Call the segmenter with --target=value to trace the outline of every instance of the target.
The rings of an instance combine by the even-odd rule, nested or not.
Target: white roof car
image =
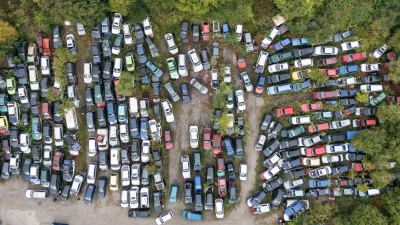
[[[191,62],[193,67],[193,71],[195,72],[199,72],[199,71],[203,70],[203,65],[200,60],[198,55],[195,50],[196,49],[192,49],[187,52],[189,53],[187,53]]]
[[[351,50],[357,48],[361,46],[361,41],[353,41],[349,42],[345,42],[341,44],[341,47],[342,51],[346,51]]]
[[[276,164],[274,165],[267,170],[263,172],[261,173],[263,174],[261,174],[264,179],[262,180],[269,180],[279,173],[281,169],[280,168],[278,165],[279,164]]]
[[[31,152],[30,144],[30,140],[29,136],[27,132],[21,132],[20,135],[20,145],[19,145],[22,152],[28,154]]]
[[[343,156],[341,155],[332,155],[330,156],[322,156],[321,159],[322,163],[327,164],[335,163],[338,162],[342,162],[343,160]]]
[[[225,73],[224,80],[225,83],[230,83],[232,80],[231,70],[230,66],[225,66],[224,69]]]
[[[77,31],[78,35],[80,35],[81,36],[86,34],[85,29],[83,25],[84,24],[78,23],[77,24]]]
[[[214,89],[218,89],[219,87],[218,71],[218,69],[212,69],[211,72],[211,87]]]
[[[380,63],[371,63],[373,64],[367,63],[363,63],[365,64],[361,64],[361,71],[364,72],[375,72],[380,70]]]
[[[363,84],[365,85],[360,85],[360,91],[364,90],[369,93],[370,92],[382,92],[383,90],[383,85],[379,84]]]
[[[29,78],[30,85],[30,89],[33,91],[38,90],[40,89],[38,81],[37,73],[38,75],[37,69],[38,68],[33,65],[29,65],[31,66],[28,66]]]
[[[240,75],[241,79],[244,84],[244,86],[247,92],[249,92],[253,90],[253,86],[249,77],[247,73],[248,72],[242,72]]]
[[[302,165],[307,166],[318,166],[320,165],[320,161],[319,157],[304,157],[306,158],[301,158],[302,164]]]
[[[183,155],[181,156],[182,170],[182,174],[184,179],[191,178],[190,167],[190,163],[189,156],[187,155]]]
[[[264,145],[266,141],[266,136],[264,134],[260,134],[257,140],[257,143],[255,145],[255,150],[260,151],[262,151]]]
[[[125,44],[127,44],[128,45],[133,43],[133,39],[131,33],[131,28],[129,24],[124,24],[123,26],[124,38]]]
[[[350,119],[344,119],[342,120],[332,121],[330,125],[330,129],[340,129],[351,125],[351,123]]]
[[[338,53],[338,48],[330,46],[318,46],[314,48],[314,54],[312,55],[337,55]]]
[[[271,207],[270,203],[263,203],[265,204],[260,204],[257,206],[253,206],[253,210],[254,210],[253,214],[260,214],[264,213],[269,212],[271,211]]]
[[[129,201],[130,205],[130,208],[135,209],[139,208],[139,187],[135,186],[132,186],[129,192],[129,197],[130,197]]]
[[[179,54],[178,57],[178,74],[181,76],[187,76],[188,74],[188,72],[186,64],[186,58],[185,54]]]
[[[94,184],[96,179],[97,171],[97,163],[95,162],[90,162],[89,165],[89,167],[87,175],[87,183],[90,184]]]
[[[311,58],[307,58],[305,59],[299,59],[294,61],[294,65],[296,68],[303,67],[313,66],[313,60]]]
[[[129,141],[128,125],[129,124],[120,124],[120,139],[122,143],[128,143]]]
[[[150,20],[149,16],[148,18],[147,16],[145,20],[143,20],[143,22],[144,32],[146,36],[151,37],[153,37],[154,36],[151,23]]]
[[[241,162],[239,165],[239,179],[242,180],[247,180],[248,172],[248,167],[246,163],[245,162]]]
[[[132,185],[140,185],[140,175],[141,167],[139,163],[136,163],[131,166],[131,181]]]
[[[169,33],[165,34],[165,39],[167,43],[168,47],[168,51],[172,54],[176,54],[178,53],[178,49],[175,43],[174,37],[173,37],[172,33]]]
[[[208,89],[195,78],[191,78],[193,79],[190,82],[190,84],[194,87],[202,94],[206,94],[208,93]]]
[[[321,134],[317,134],[309,137],[299,138],[300,139],[299,142],[299,146],[303,146],[308,147],[312,146],[322,141],[322,139],[320,135]]]
[[[90,62],[85,62],[84,65],[84,73],[83,75],[84,79],[84,83],[89,84],[93,83],[92,82],[92,76],[91,71],[92,73],[92,63]]]
[[[123,208],[127,208],[129,205],[129,189],[125,188],[123,188],[121,192],[120,203],[121,207]]]
[[[68,34],[67,36],[66,34],[66,38],[67,48],[71,50],[77,49],[76,48],[76,42],[73,34]]]
[[[156,217],[156,221],[157,225],[160,225],[165,223],[170,220],[174,218],[173,213],[170,211],[161,215],[157,218]]]
[[[41,70],[42,74],[46,74],[50,75],[50,64],[49,57],[47,56],[42,56],[41,59],[41,64],[40,62]]]
[[[157,120],[151,119],[153,120],[149,120],[149,126],[153,140],[158,141],[156,140],[160,140],[161,136],[161,132],[159,128],[159,124],[155,121]]]
[[[149,194],[150,194],[149,190],[149,186],[143,186],[140,190],[140,202],[141,208],[149,208]]]
[[[121,170],[121,185],[124,186],[129,186],[131,182],[130,181],[131,177],[130,179],[130,169],[129,165],[122,165]]]
[[[312,178],[316,178],[328,175],[329,173],[330,175],[332,171],[330,166],[323,166],[325,167],[321,167],[311,170],[310,169],[309,176]]]
[[[335,144],[329,145],[325,145],[325,149],[326,153],[328,153],[332,154],[348,152],[349,144],[347,143],[343,143],[341,144]]]
[[[95,156],[97,153],[97,143],[95,138],[94,137],[90,137],[92,138],[89,138],[88,143],[88,156],[91,157]]]
[[[297,187],[298,187],[304,184],[304,179],[302,178],[300,178],[298,179],[285,181],[284,184],[285,189],[291,189]]]
[[[270,45],[273,40],[279,33],[280,32],[278,28],[274,26],[271,30],[269,36],[264,38],[261,44],[261,48],[262,47],[265,49],[267,49],[269,45]]]
[[[220,219],[224,218],[224,208],[223,199],[219,198],[218,198],[216,199],[215,200],[215,210],[216,218]]]
[[[269,73],[281,72],[282,71],[289,70],[289,64],[286,62],[282,62],[284,63],[280,63],[269,65],[268,68]]]
[[[198,127],[196,126],[190,126],[190,130],[189,128],[190,134],[190,146],[193,148],[198,148],[199,136],[198,131]]]
[[[174,122],[174,115],[172,110],[172,106],[170,102],[168,101],[170,100],[165,99],[161,101],[164,112],[166,120],[169,123]]]
[[[290,118],[291,123],[294,124],[309,124],[311,122],[310,117],[311,116],[305,115],[303,116],[295,116]]]
[[[261,51],[258,58],[257,62],[255,66],[255,72],[260,74],[264,72],[265,67],[268,57],[268,52]]]
[[[242,41],[243,31],[243,25],[241,24],[237,24],[235,29],[235,33],[237,37],[237,41],[240,42]]]
[[[356,84],[358,83],[356,79],[357,78],[350,76],[352,77],[346,77],[338,79],[337,78],[337,83],[339,87],[343,87],[344,86]]]
[[[143,140],[142,143],[141,161],[142,162],[144,163],[149,162],[150,146],[150,141],[148,140]]]
[[[44,146],[43,155],[43,166],[48,167],[52,165],[52,149],[51,145],[46,145]]]
[[[388,47],[387,43],[386,45],[385,43],[384,45],[377,49],[372,53],[372,56],[375,58],[380,58],[386,51]]]
[[[113,19],[112,30],[112,34],[120,34],[120,29],[122,22],[122,15],[119,13],[115,13]]]
[[[246,110],[246,103],[244,99],[244,94],[242,90],[236,90],[236,99],[238,110],[242,112],[245,110]]]

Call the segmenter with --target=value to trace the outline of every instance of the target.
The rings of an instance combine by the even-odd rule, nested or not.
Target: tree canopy
[[[375,225],[387,225],[388,223],[388,218],[381,214],[377,208],[371,205],[363,204],[359,204],[352,213],[349,218],[350,224]]]

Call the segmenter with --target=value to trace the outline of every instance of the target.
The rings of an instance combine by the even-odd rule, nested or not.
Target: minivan
[[[84,65],[84,71],[83,75],[84,79],[84,83],[90,84],[91,82],[92,84],[92,63],[90,62],[85,62]]]
[[[115,105],[114,101],[107,101],[107,112],[108,116],[107,116],[109,124],[112,125],[117,123],[117,121]]]
[[[87,176],[87,183],[90,184],[94,184],[96,179],[97,169],[97,163],[95,162],[90,162],[89,165]]]
[[[54,196],[58,196],[60,194],[61,182],[61,177],[58,173],[54,173],[51,175],[50,186],[49,184],[50,194]]]
[[[120,58],[115,58],[114,64],[113,73],[114,78],[119,78],[121,74],[122,70],[122,59]]]
[[[55,124],[54,127],[54,138],[55,146],[63,146],[64,142],[63,144],[63,125],[61,124]]]
[[[103,79],[108,80],[111,78],[112,72],[112,62],[109,60],[108,59],[105,63],[103,70]]]
[[[109,136],[109,143],[111,147],[118,147],[120,144],[119,139],[118,135],[119,137],[119,128],[118,124],[114,124],[116,125],[110,125]]]
[[[111,148],[110,153],[110,159],[111,169],[114,170],[120,170],[120,150],[122,149],[118,148]]]
[[[51,76],[50,71],[50,64],[49,57],[45,56],[42,56],[41,59],[41,68],[42,76],[49,77]]]
[[[244,39],[247,53],[248,52],[253,52],[253,43],[252,38],[250,33],[245,33],[244,35]]]
[[[183,103],[187,103],[191,101],[188,88],[188,84],[186,83],[181,83],[180,88],[181,86],[181,91],[182,95]]]
[[[97,143],[95,137],[90,137],[88,141],[88,156],[91,157],[95,156],[97,153]]]
[[[258,58],[255,68],[255,73],[262,74],[264,70],[268,57],[269,54],[267,52],[261,51]]]
[[[185,54],[179,54],[178,57],[178,72],[180,76],[186,76],[188,75],[188,71],[186,65],[186,58]]]
[[[92,111],[88,111],[86,115],[87,131],[90,132],[94,132],[96,131],[95,127],[94,112]]]
[[[215,184],[214,183],[214,166],[210,165],[208,166],[207,167],[207,171],[206,175],[207,183],[211,185]]]
[[[194,177],[195,192],[202,192],[202,182],[201,175],[197,174],[195,174]]]
[[[203,68],[205,70],[210,70],[211,68],[211,66],[208,55],[208,51],[207,49],[203,49],[201,53]]]
[[[286,84],[282,84],[271,86],[270,85],[267,89],[267,93],[270,95],[280,94],[283,93],[292,91],[292,85],[289,83],[284,83]]]
[[[98,107],[97,112],[97,119],[99,120],[97,120],[99,128],[106,128],[107,126],[107,121],[105,116],[104,107]]]
[[[195,197],[195,211],[197,211],[201,212],[203,209],[202,197],[202,193],[200,192],[196,192]]]

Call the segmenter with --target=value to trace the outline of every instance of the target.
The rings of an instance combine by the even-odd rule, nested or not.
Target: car
[[[359,61],[364,59],[368,57],[367,56],[366,52],[359,52],[355,53],[347,54],[342,57],[342,61],[348,63],[356,61]]]
[[[362,90],[366,91],[367,93],[374,92],[382,92],[383,90],[383,85],[379,84],[363,84],[362,86],[361,84],[359,88],[361,92]]]
[[[271,139],[265,149],[262,150],[262,153],[267,157],[269,157],[280,145],[280,141],[276,139]]]
[[[281,82],[290,80],[291,78],[290,74],[286,74],[288,73],[284,74],[276,74],[270,75],[266,77],[267,79],[267,83],[272,84],[280,83]]]
[[[261,189],[259,190],[247,199],[247,203],[246,201],[248,207],[254,207],[259,205],[264,199],[267,195],[267,191],[266,193],[263,189]]]
[[[83,186],[84,181],[86,178],[86,172],[81,171],[79,174],[75,175],[74,179],[73,179],[70,191],[70,194],[73,195],[77,196],[80,192]]]
[[[372,106],[376,106],[380,104],[380,103],[386,99],[386,95],[383,91],[381,94],[373,98],[369,101],[369,104]],[[364,112],[363,110],[364,115],[366,114],[367,110],[365,110]]]
[[[351,125],[351,123],[350,119],[344,119],[342,120],[332,121],[330,124],[330,129],[341,129],[343,128]]]
[[[313,66],[313,60],[310,58],[306,58],[304,59],[295,60],[294,62],[294,65],[296,68],[307,67]]]
[[[187,21],[182,21],[181,26],[180,37],[183,43],[188,43],[188,41],[187,36],[188,38],[189,22]]]
[[[294,124],[306,124],[310,123],[311,119],[310,121],[310,116],[306,115],[302,116],[297,116],[289,117],[289,123]]]
[[[301,158],[301,164],[305,166],[311,167],[316,166],[320,166],[320,158],[318,157],[303,157],[305,158]]]
[[[190,164],[189,156],[185,155],[182,155],[181,158],[182,168],[182,172],[184,179],[186,179],[191,177]]]
[[[245,110],[246,110],[246,103],[244,99],[244,94],[242,90],[236,90],[235,96],[236,96],[237,109],[238,112],[241,113]]]
[[[264,182],[262,185],[263,188],[265,192],[271,192],[278,188],[284,183],[281,177],[277,176],[274,177],[274,178],[269,181]]]
[[[212,69],[211,72],[211,87],[214,89],[218,89],[219,87],[218,71],[217,69]]]
[[[309,176],[312,178],[317,178],[322,177],[328,175],[332,173],[332,170],[330,166],[324,166],[322,167],[318,167],[320,168],[313,169],[309,171]]]
[[[56,171],[60,171],[62,167],[61,167],[63,160],[63,156],[64,156],[63,152],[59,151],[56,151],[53,158],[52,165],[52,169]]]
[[[163,191],[154,191],[153,194],[153,198],[154,206],[153,204],[154,212],[158,213],[162,212],[163,207],[164,209],[164,203],[163,205],[164,200]],[[171,190],[172,192],[172,187]]]
[[[326,153],[325,151],[325,147],[321,145],[318,146],[306,147],[304,147],[300,148],[301,153],[302,155],[306,155],[308,157],[313,157],[322,155]]]
[[[341,47],[342,51],[347,51],[352,50],[361,46],[361,41],[352,41],[350,42],[345,42],[341,44]]]
[[[253,90],[253,86],[249,77],[247,73],[248,72],[242,72],[240,75],[240,77],[242,81],[247,92],[251,92]]]
[[[175,80],[179,78],[179,75],[177,69],[176,63],[174,59],[175,58],[168,58],[166,62],[170,76],[171,81],[172,80]]]
[[[311,88],[311,82],[308,78],[308,80],[303,81],[305,82],[293,83],[292,86],[293,91],[297,92],[298,91],[305,89]]]
[[[364,76],[361,77],[361,82],[364,84],[375,83],[379,83],[381,81],[381,77],[380,75],[373,73],[375,74],[371,74]]]
[[[337,55],[338,53],[338,48],[330,46],[318,46],[314,48],[314,52],[313,54],[314,56],[327,55]]]
[[[212,149],[214,154],[216,155],[220,155],[222,152],[222,138],[220,134],[216,133],[217,134],[213,134],[212,141]]]
[[[278,117],[294,115],[295,111],[293,106],[288,106],[284,107],[279,107],[272,110],[272,111],[274,115],[274,116]]]
[[[159,125],[156,121],[157,120],[151,119],[153,120],[149,120],[149,127],[151,132],[152,138],[153,140],[158,141],[160,140],[161,136],[160,132]]]
[[[325,143],[329,143],[342,142],[346,140],[345,135],[342,133],[330,133],[332,134],[327,134],[324,136],[323,137],[322,142]]]
[[[309,76],[309,72],[310,74],[311,70],[304,70],[300,71],[294,72],[292,74],[292,79],[295,80],[299,80],[304,78],[308,78]]]
[[[292,44],[291,40],[288,38],[286,38],[282,40],[273,45],[273,46],[276,52],[277,51],[282,50],[284,47]],[[296,43],[298,43],[297,41]]]
[[[360,67],[362,72],[375,72],[380,70],[380,63],[364,63],[363,65],[362,63]]]
[[[284,160],[282,162],[282,168],[285,170],[287,170],[295,168],[301,166],[301,159],[299,158],[294,158],[296,159]]]
[[[227,162],[226,165],[226,167],[229,179],[230,180],[234,181],[236,179],[236,175],[233,163],[231,162]]]
[[[358,83],[355,77],[349,76],[351,77],[348,77],[337,79],[338,86],[341,87],[349,85],[353,85]]]
[[[363,153],[347,153],[344,158],[348,161],[353,161],[351,162],[358,161],[362,161],[363,157],[364,159],[365,154]],[[342,160],[343,162],[343,157]]]
[[[343,106],[348,106],[355,105],[359,103],[355,98],[344,98],[340,99],[340,105]]]
[[[349,144],[347,143],[344,143],[340,144],[335,144],[329,145],[325,145],[325,149],[326,153],[333,154],[348,152]]]
[[[236,55],[237,63],[238,68],[241,69],[246,67],[246,61],[242,54],[240,52],[236,51]]]
[[[348,65],[341,66],[338,68],[340,75],[345,75],[358,72],[358,65],[354,64],[350,64]]]
[[[172,141],[171,132],[170,130],[165,130],[164,133],[164,137],[166,149],[169,150],[173,149],[174,145]]]
[[[157,225],[161,225],[169,221],[170,219],[171,221],[174,217],[173,213],[170,211],[168,212],[163,214],[156,218],[156,221]]]
[[[292,41],[292,45],[295,46],[305,46],[310,45],[309,40],[306,38],[301,37],[299,38],[293,38]]]
[[[145,66],[146,64],[146,66],[152,73],[154,75],[159,78],[160,77],[163,75],[162,69],[161,71],[152,61],[146,61]],[[176,69],[176,66],[175,67]]]
[[[193,151],[193,162],[194,160],[193,165],[194,167],[193,168],[194,172],[201,172],[202,166],[201,160],[201,156],[200,152],[196,150],[197,151]]]
[[[354,119],[352,123],[353,125],[353,127],[364,127],[375,126],[377,123],[377,119],[373,118],[367,118],[363,119],[359,118],[361,119]]]
[[[277,165],[279,164],[275,164],[271,166],[268,170],[264,171],[262,171],[259,175],[262,180],[269,180],[271,179],[280,172],[280,167]]]
[[[210,151],[212,149],[211,144],[211,128],[206,127],[205,129],[204,127],[203,136],[203,149],[207,151]]]
[[[304,133],[305,131],[305,130],[304,126],[297,126],[295,127],[291,128],[293,129],[283,130],[281,132],[281,137],[284,138],[290,138],[298,136]]]
[[[349,169],[348,165],[336,165],[338,166],[331,167],[331,172],[332,170],[331,174],[335,175],[348,172],[349,170]]]
[[[73,54],[77,52],[75,51],[77,51],[75,38],[73,34],[70,34],[66,35],[66,41],[67,47],[72,54],[73,52]]]
[[[333,87],[337,87],[339,86],[338,81],[338,80],[333,79],[329,79],[327,80],[323,83],[317,83],[316,86],[318,88]]]
[[[206,94],[208,93],[208,89],[195,78],[192,78],[190,82],[190,84],[194,87],[202,94]]]
[[[215,210],[216,218],[220,219],[224,218],[224,207],[223,200],[222,198],[218,198],[216,199],[215,200]]]
[[[176,54],[178,53],[178,49],[175,43],[174,37],[173,37],[172,33],[169,33],[165,34],[165,39],[167,43],[168,47],[168,51],[172,54]]]
[[[386,44],[382,45],[384,46],[378,47],[380,48],[373,50],[375,51],[371,53],[372,56],[377,59],[381,57],[386,51],[388,47],[388,45]]]
[[[297,178],[299,179],[289,180],[284,182],[284,185],[285,189],[291,189],[296,188],[304,184],[305,182],[304,178]]]
[[[190,146],[193,148],[198,148],[199,136],[198,131],[198,127],[196,126],[190,126],[189,130],[190,134]]]
[[[52,32],[54,48],[62,47],[63,45],[61,39],[62,35],[61,34],[61,27],[59,26],[55,26],[52,28]]]
[[[183,103],[187,103],[191,101],[190,95],[189,93],[188,84],[186,83],[181,83],[180,88],[181,88],[182,98]]]
[[[338,162],[342,162],[343,160],[343,156],[339,154],[340,155],[338,155],[322,156],[321,159],[322,163],[327,164],[335,163]]]
[[[289,66],[287,62],[282,62],[284,63],[280,63],[269,65],[268,68],[269,73],[274,73],[283,71],[288,70],[289,70]]]
[[[188,54],[190,60],[193,66],[192,67],[194,72],[201,72],[199,71],[203,70],[203,64],[202,64],[198,55],[199,54],[197,54],[195,49],[190,49],[192,50],[189,50],[187,54]]]
[[[312,103],[302,104],[301,106],[301,110],[304,112],[308,112],[312,111],[321,110],[323,107],[323,103],[321,102],[314,102]]]
[[[313,92],[313,95],[314,99],[325,99],[336,98],[340,97],[340,93],[339,90],[331,90],[327,91],[323,91]]]

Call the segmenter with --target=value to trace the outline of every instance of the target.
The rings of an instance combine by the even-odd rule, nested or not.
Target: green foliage
[[[67,62],[76,62],[76,55],[71,54],[69,50],[66,48],[57,48],[54,53],[54,54],[56,58],[57,59],[52,62],[53,69],[55,72],[55,76],[57,80],[61,85],[62,86],[66,85],[68,82],[66,74],[66,70],[65,66]]]
[[[383,152],[385,143],[386,143],[385,138],[385,134],[379,129],[364,129],[366,130],[361,130],[358,134],[351,142],[353,146],[357,149],[363,149],[364,152],[372,156],[380,154]]]
[[[196,1],[184,0],[173,0],[175,1],[171,1],[176,8],[180,11],[186,13],[201,15],[205,14],[214,8],[221,6],[221,5],[233,2],[233,0],[200,0]]]
[[[392,48],[396,51],[394,52],[400,52],[400,41],[399,43],[400,37],[400,28],[397,28],[393,34],[389,39],[389,43],[388,41],[389,46],[394,47]],[[395,60],[395,61],[399,61],[397,60],[399,59]],[[392,71],[391,69],[390,71]]]
[[[61,114],[65,113],[65,111],[74,107],[74,105],[72,101],[68,99],[64,98],[62,99],[61,99],[59,107],[60,109]]]
[[[367,192],[369,188],[368,184],[366,183],[362,183],[364,184],[357,184],[356,190],[357,189],[359,191],[363,192]]]
[[[309,224],[329,224],[331,220],[336,216],[334,215],[338,212],[338,208],[336,205],[328,204],[325,204],[321,205],[313,205],[311,209],[306,211],[305,215],[304,216],[304,220]]]
[[[18,56],[14,56],[13,58],[13,62],[16,64],[20,64],[22,62],[19,58]]]
[[[400,187],[396,187],[384,196],[384,208],[389,215],[391,216],[389,220],[391,225],[399,225],[400,223],[400,219],[399,221],[400,215],[400,203],[399,205],[400,199]]]
[[[102,21],[108,10],[108,6],[107,1],[99,0],[74,1],[68,1],[56,0],[55,5],[55,9],[60,13],[60,17],[64,20],[67,20],[75,23],[79,22],[86,26],[91,27],[94,23]]]
[[[360,90],[362,91],[356,93],[355,99],[360,102],[367,102],[369,98],[369,94],[364,90]]]
[[[388,218],[381,214],[377,208],[371,205],[363,204],[359,205],[358,205],[352,213],[349,218],[350,224],[375,225],[387,225],[388,223]]]
[[[122,94],[126,96],[130,96],[132,95],[132,91],[134,86],[133,82],[133,78],[131,74],[129,72],[123,71],[120,76],[118,85],[116,86],[116,90],[117,94]]]
[[[47,15],[43,12],[38,10],[34,12],[34,23],[38,25],[44,26],[48,26],[50,23],[50,21],[48,15]]]
[[[148,171],[150,175],[154,175],[154,174],[157,170],[157,168],[155,164],[153,163],[149,163],[151,164],[148,164],[145,166]]]
[[[399,58],[394,60],[389,63],[389,79],[396,83],[398,83],[400,80],[400,60]]]
[[[220,119],[219,118],[218,122],[220,129],[220,131],[221,135],[225,135],[229,133],[228,132],[230,125],[232,122],[232,117],[228,116],[226,111],[223,111],[223,112]]]
[[[15,28],[7,22],[0,20],[0,44],[6,43],[7,42],[14,41],[17,37],[17,32]]]
[[[59,96],[53,94],[52,92],[53,88],[52,87],[48,87],[50,88],[47,88],[47,93],[46,100],[51,103],[52,103],[59,100]]]
[[[328,76],[322,73],[320,73],[318,68],[314,68],[312,69],[311,70],[309,74],[310,78],[310,79],[314,81],[316,83],[317,83],[321,84],[326,82],[329,78]]]
[[[315,0],[302,1],[292,0],[272,0],[275,4],[281,11],[284,16],[287,20],[291,20],[300,17],[309,17],[315,15],[316,10],[322,3],[323,5],[323,1]]]
[[[386,170],[375,170],[370,173],[370,177],[373,179],[374,183],[374,187],[378,189],[380,189],[386,186],[390,183],[390,180],[392,175]]]
[[[109,0],[109,10],[112,12],[117,12],[123,15],[123,16],[127,16],[128,15],[131,4],[132,4],[137,0]]]

